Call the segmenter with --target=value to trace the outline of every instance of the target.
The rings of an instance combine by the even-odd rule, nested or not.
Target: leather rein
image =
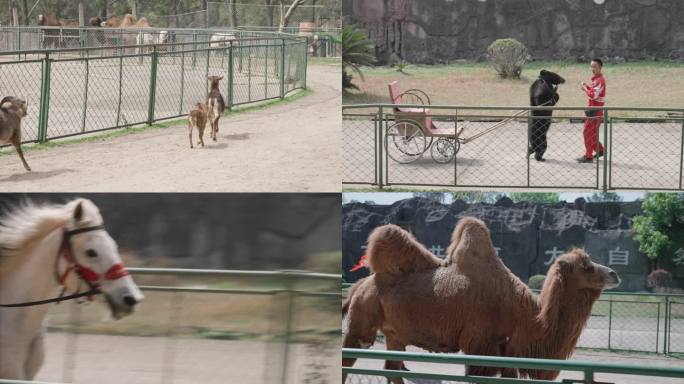
[[[99,282],[103,280],[116,280],[130,274],[122,263],[117,263],[111,266],[103,276],[101,276],[93,270],[79,263],[73,256],[71,242],[71,238],[76,235],[87,232],[99,230],[104,230],[104,225],[98,225],[70,230],[64,229],[62,242],[55,260],[55,277],[59,285],[63,287],[62,291],[59,296],[54,298],[34,301],[10,304],[0,304],[0,307],[23,307],[41,305],[55,302],[59,302],[88,296],[88,301],[92,301],[94,295],[102,293]],[[66,287],[65,282],[71,272],[75,272],[79,279],[79,284],[75,294],[65,295]],[[59,262],[62,258],[66,261],[67,267],[63,273],[59,273]],[[80,282],[85,282],[89,289],[88,291],[80,292]]]

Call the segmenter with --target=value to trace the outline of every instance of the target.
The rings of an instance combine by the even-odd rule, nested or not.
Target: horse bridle
[[[82,233],[105,229],[103,225],[97,225],[95,226],[85,227],[68,230],[64,228],[62,242],[55,260],[55,277],[58,282],[63,288],[59,296],[54,298],[28,302],[9,304],[0,304],[0,307],[21,307],[32,306],[64,301],[88,296],[88,300],[92,300],[94,295],[102,293],[99,282],[103,280],[115,280],[130,275],[123,263],[117,263],[111,266],[103,276],[101,276],[93,270],[79,263],[73,256],[72,248],[70,239],[74,236]],[[90,289],[85,292],[80,292],[80,283],[75,294],[65,295],[66,287],[66,280],[71,272],[75,272],[78,277],[80,282],[85,282]],[[63,273],[59,273],[59,261],[63,258],[67,263],[67,267]]]

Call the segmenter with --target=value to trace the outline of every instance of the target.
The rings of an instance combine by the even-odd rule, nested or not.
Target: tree
[[[508,197],[515,202],[543,203],[556,203],[560,201],[560,194],[555,192],[513,192],[508,194]]]
[[[505,194],[497,192],[475,191],[460,191],[458,192],[453,192],[452,195],[453,201],[458,200],[462,200],[469,204],[476,203],[488,203],[493,204],[500,198]]]
[[[606,201],[615,202],[619,202],[623,201],[623,197],[614,192],[596,192],[586,199],[589,202],[602,202]]]
[[[293,0],[285,13],[283,13],[284,9],[284,5],[282,0],[280,0],[280,15],[281,15],[279,27],[279,32],[282,32],[284,28],[289,24],[289,19],[296,8],[306,0]]]
[[[445,201],[446,195],[445,193],[437,192],[414,192],[413,195],[415,197],[419,197],[424,198],[435,201],[440,203],[444,203]]]
[[[633,218],[633,226],[636,233],[633,239],[639,243],[639,250],[645,254],[651,261],[651,269],[657,267],[657,258],[673,245],[669,237],[673,224],[681,221],[684,214],[684,201],[680,195],[667,193],[655,193],[647,195],[642,204],[642,214]]]
[[[370,52],[373,47],[373,43],[369,40],[364,32],[348,24],[342,31],[342,49],[343,89],[359,89],[351,81],[353,76],[346,71],[349,69],[359,75],[363,80],[363,75],[360,69],[361,66],[368,66],[374,64],[375,58]]]

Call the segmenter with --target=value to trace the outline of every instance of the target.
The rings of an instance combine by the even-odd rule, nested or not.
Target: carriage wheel
[[[419,159],[425,152],[432,142],[432,138],[427,139],[424,134],[420,126],[416,123],[412,121],[399,121],[391,125],[387,130],[386,145],[386,149],[389,157],[395,161],[404,164],[413,162]]]
[[[431,147],[431,156],[435,162],[442,164],[447,163],[453,160],[456,154],[460,148],[460,143],[458,140],[447,138],[439,138]]]

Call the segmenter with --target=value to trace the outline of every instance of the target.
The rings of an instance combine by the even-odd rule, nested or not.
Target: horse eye
[[[584,268],[585,271],[588,272],[593,272],[594,270],[594,268],[592,264],[587,264]]]
[[[88,257],[92,258],[97,257],[97,252],[91,249],[89,249],[85,252]]]

